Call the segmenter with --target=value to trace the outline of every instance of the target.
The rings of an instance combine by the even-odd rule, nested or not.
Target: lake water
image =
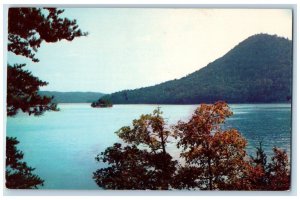
[[[112,108],[103,108],[99,109],[91,108],[89,104],[59,104],[61,112],[47,112],[43,116],[37,117],[29,116],[21,113],[14,117],[7,118],[7,135],[15,137],[20,141],[18,148],[23,151],[25,155],[24,160],[31,166],[36,168],[35,173],[45,180],[44,189],[99,189],[92,178],[92,173],[103,166],[95,161],[95,156],[106,148],[116,142],[121,142],[114,132],[123,126],[131,124],[132,120],[137,118],[142,114],[151,113],[158,105],[116,105]],[[290,152],[291,134],[291,104],[232,104],[230,106],[234,114],[226,123],[226,127],[233,127],[239,130],[248,141],[247,151],[252,155],[256,147],[262,140],[264,149],[268,155],[272,155],[272,147],[276,146],[284,149]],[[169,124],[174,124],[179,120],[187,120],[198,105],[162,105],[161,108],[164,117]],[[171,151],[175,152],[176,148],[169,147]]]

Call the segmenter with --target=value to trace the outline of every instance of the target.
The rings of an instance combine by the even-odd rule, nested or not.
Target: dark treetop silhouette
[[[92,102],[91,107],[95,107],[93,108],[98,107],[112,107],[113,106],[111,102],[109,100],[103,99],[100,98],[100,99],[94,102]]]
[[[43,185],[44,181],[39,177],[31,173],[34,171],[34,168],[29,167],[26,162],[20,161],[22,160],[24,155],[23,152],[17,149],[16,146],[19,142],[16,138],[12,138],[6,137],[6,187],[10,189],[36,189],[39,185]]]
[[[31,59],[34,63],[39,61],[35,58],[35,54],[43,41],[48,42],[56,42],[63,39],[71,41],[76,37],[88,35],[84,33],[78,28],[76,20],[70,20],[66,18],[61,18],[60,15],[64,11],[56,8],[10,8],[8,14],[8,51],[15,53],[13,54],[24,56]],[[19,109],[29,114],[39,115],[48,110],[57,110],[56,105],[51,102],[52,97],[42,96],[38,95],[39,87],[47,85],[47,82],[42,81],[35,77],[27,70],[22,69],[26,64],[16,64],[12,65],[8,64],[7,73],[7,115],[12,116],[16,115]],[[39,177],[33,174],[34,168],[27,166],[26,162],[21,161],[23,158],[23,152],[17,150],[16,146],[19,142],[16,138],[6,137],[6,187],[12,189],[29,189],[36,188],[45,182]]]
[[[66,18],[61,18],[60,16],[63,12],[63,10],[52,8],[10,8],[8,14],[8,51],[12,52],[17,55],[25,56],[35,62],[40,61],[34,56],[43,41],[48,42],[56,42],[64,39],[71,41],[76,37],[84,36],[88,34],[82,32],[78,27],[76,20],[70,20]],[[8,64],[8,74],[7,103],[7,112],[8,116],[12,116],[16,114],[19,109],[30,114],[39,115],[48,110],[56,110],[56,105],[51,102],[52,97],[42,96],[38,94],[39,87],[47,85],[47,82],[41,81],[36,77],[35,77],[29,72],[23,69],[24,64],[18,64],[12,65]]]

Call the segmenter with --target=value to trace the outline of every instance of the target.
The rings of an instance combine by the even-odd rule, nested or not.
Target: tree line
[[[219,100],[223,100],[229,103],[265,103],[288,102],[291,98],[292,92],[291,88],[292,84],[292,68],[293,64],[292,60],[293,48],[292,41],[275,35],[261,34],[257,34],[246,39],[239,44],[223,56],[210,63],[206,66],[182,78],[168,81],[152,86],[131,90],[125,90],[117,92],[102,97],[108,99],[114,104],[197,104],[202,102],[209,103],[213,103]]]

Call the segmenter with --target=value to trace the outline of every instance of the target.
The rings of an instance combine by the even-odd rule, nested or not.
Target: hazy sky
[[[71,42],[63,41],[51,44],[43,43],[36,56],[41,62],[33,63],[28,59],[8,53],[8,63],[28,63],[28,69],[42,80],[49,82],[48,86],[41,88],[42,90],[63,91],[92,91],[109,93],[125,89],[132,89],[157,84],[171,79],[180,78],[205,66],[209,63],[222,56],[240,42],[252,35],[259,33],[275,34],[292,39],[292,10],[267,9],[162,9],[88,8],[69,8],[64,11],[64,16],[77,21],[82,30],[90,32],[87,37],[77,38]]]

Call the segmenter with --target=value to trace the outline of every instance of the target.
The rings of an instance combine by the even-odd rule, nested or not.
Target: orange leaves
[[[213,135],[213,133],[220,132],[220,125],[225,122],[226,118],[232,115],[228,105],[224,102],[219,101],[214,104],[201,104],[201,106],[197,108],[191,118],[187,123],[183,122],[178,122],[174,129],[177,134],[181,139],[178,144],[187,149],[187,145],[196,145],[202,143],[205,135]]]
[[[272,157],[272,161],[269,165],[268,168],[269,172],[270,186],[271,190],[289,190],[291,185],[290,180],[290,167],[287,154],[286,152],[278,148],[273,148],[274,156]]]
[[[235,129],[231,129],[229,130],[218,132],[214,135],[214,138],[215,142],[221,141],[222,145],[230,145],[234,146],[234,147],[239,149],[243,149],[246,147],[247,143],[246,139],[241,136],[239,132]]]
[[[289,189],[290,183],[290,176],[288,159],[287,155],[284,151],[274,148],[274,156],[271,163],[267,166],[266,163],[266,156],[261,147],[257,149],[257,157],[249,159],[245,150],[247,142],[236,129],[222,130],[221,125],[232,113],[225,102],[218,102],[214,104],[203,104],[198,108],[187,122],[180,121],[170,129],[166,129],[166,125],[159,109],[155,110],[153,114],[143,115],[138,119],[134,120],[131,127],[123,127],[117,133],[122,140],[130,144],[123,148],[117,144],[113,147],[108,148],[97,160],[110,163],[110,167],[101,169],[94,173],[94,178],[99,186],[111,189],[168,189],[172,188],[179,189],[222,190],[285,190]],[[180,160],[174,160],[167,152],[165,147],[169,144],[168,137],[171,137],[177,141],[177,146],[180,150],[180,156],[186,161],[179,166]],[[139,149],[139,144],[145,145]]]
[[[245,163],[244,158],[246,154],[245,149],[247,143],[237,130],[233,129],[223,131],[220,127],[220,125],[225,122],[225,119],[232,115],[229,106],[224,102],[219,101],[214,104],[201,104],[195,111],[192,117],[187,123],[182,122],[178,122],[177,126],[175,126],[175,131],[180,139],[177,146],[183,148],[183,151],[181,155],[185,160],[187,164],[185,167],[189,168],[191,165],[198,169],[199,173],[197,176],[207,180],[196,186],[201,189],[223,189],[228,188],[228,184],[232,185],[239,180],[242,167]]]

